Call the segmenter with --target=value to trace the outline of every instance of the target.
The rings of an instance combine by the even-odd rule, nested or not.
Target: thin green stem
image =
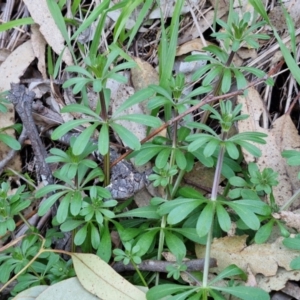
[[[26,224],[29,229],[33,231],[35,227],[30,224],[24,216],[20,213],[18,213],[19,217],[21,218],[24,223],[25,224]]]
[[[165,214],[162,218],[161,223],[161,227],[159,237],[158,247],[157,254],[157,260],[161,260],[163,248],[165,236],[164,228],[165,230],[167,217]],[[159,285],[159,272],[157,272],[156,275],[155,285]]]
[[[134,262],[132,259],[131,262],[133,266],[138,274],[141,280],[145,287],[149,287],[148,286],[145,280],[138,267]]]
[[[103,164],[104,180],[104,186],[108,186],[110,183],[110,151],[108,151],[108,153],[103,156]]]

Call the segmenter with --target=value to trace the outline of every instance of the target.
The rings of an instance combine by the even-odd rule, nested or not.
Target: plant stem
[[[149,287],[148,286],[144,278],[136,264],[135,264],[133,260],[131,260],[131,262],[139,276],[141,280],[145,287]]]
[[[105,186],[109,185],[110,181],[110,153],[109,148],[107,154],[104,155],[103,159],[104,159],[103,163],[104,181],[104,186]],[[99,94],[101,109],[100,116],[105,123],[108,119],[107,111],[106,107],[106,103],[104,94],[103,90],[99,92]]]
[[[211,201],[213,201],[214,205],[214,212],[218,193],[218,188],[220,180],[221,172],[225,150],[225,146],[221,145],[218,157],[217,165],[216,167],[214,179],[211,196]],[[203,287],[207,287],[208,281],[209,268],[210,256],[212,239],[213,225],[213,221],[212,223],[207,236],[205,255],[204,267],[203,274]],[[226,139],[227,134],[228,133],[222,133],[222,140]]]
[[[161,227],[159,237],[158,247],[157,254],[157,260],[161,260],[163,248],[165,235],[164,228],[165,230],[167,216],[165,214],[162,218],[161,223]],[[159,285],[159,272],[157,272],[156,276],[155,285]]]

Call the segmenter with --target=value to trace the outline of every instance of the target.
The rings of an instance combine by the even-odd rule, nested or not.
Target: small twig
[[[173,265],[177,262],[172,262],[156,260],[146,260],[137,266],[140,271],[145,271],[158,272],[167,273],[166,267],[169,266]],[[183,264],[187,266],[187,272],[198,271],[199,271],[203,270],[204,264],[204,259],[194,259],[196,260],[191,260],[182,262]],[[127,271],[135,271],[134,267],[131,263],[127,265],[125,265],[121,262],[117,262],[119,263],[116,263],[112,266],[115,271],[119,273]],[[212,258],[211,257],[209,265],[212,269],[212,267],[217,267],[217,264],[216,259]]]

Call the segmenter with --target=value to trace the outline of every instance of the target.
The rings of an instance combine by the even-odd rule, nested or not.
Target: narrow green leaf
[[[202,237],[209,233],[210,228],[211,228],[215,213],[214,205],[215,204],[211,201],[207,203],[207,204],[202,211],[198,219],[196,226],[197,233],[198,233],[200,237]]]
[[[175,255],[177,259],[184,258],[186,255],[186,249],[185,245],[181,239],[176,235],[168,231],[165,231],[165,238],[166,244],[170,251]]]
[[[112,117],[113,118],[115,118],[119,113],[132,106],[136,104],[144,101],[151,97],[153,94],[153,90],[149,88],[145,88],[147,89],[140,90],[135,93],[124,102],[114,113]]]
[[[244,300],[268,300],[270,299],[270,295],[268,293],[261,289],[253,287],[239,286],[235,286],[231,287],[213,287],[213,289],[227,293]]]
[[[65,123],[56,128],[52,134],[51,137],[53,140],[56,140],[60,138],[65,134],[80,125],[91,122],[92,122],[96,121],[92,119],[81,119],[79,120],[72,120]]]
[[[85,149],[86,149],[87,145],[89,142],[91,137],[95,131],[98,125],[97,123],[87,127],[77,138],[74,143],[72,150],[74,154],[74,155],[78,155],[82,154]]]
[[[130,114],[128,115],[122,115],[115,118],[115,120],[126,120],[138,123],[143,124],[150,127],[157,127],[161,126],[162,123],[160,119],[157,117],[147,115],[137,114]]]
[[[216,212],[218,221],[220,226],[223,231],[227,232],[230,230],[231,226],[231,221],[230,217],[228,213],[222,205],[223,204],[217,203],[216,206]]]
[[[0,26],[0,32],[6,31],[13,28],[26,25],[30,25],[35,24],[35,21],[30,17],[26,17],[28,18],[22,18],[3,23]]]
[[[98,150],[101,155],[105,155],[108,153],[109,149],[109,131],[108,126],[105,122],[101,127],[98,139]]]
[[[14,138],[13,137],[6,134],[4,134],[0,133],[0,141],[1,141],[11,148],[11,149],[16,150],[20,150],[21,148],[21,144]]]
[[[274,219],[271,219],[271,220],[259,228],[255,235],[255,243],[260,244],[261,244],[267,241],[271,234],[273,227],[274,223]]]
[[[124,127],[120,125],[115,123],[112,123],[110,124],[113,129],[119,136],[123,143],[132,149],[137,150],[139,150],[141,146],[139,141],[137,137],[127,129]]]
[[[136,217],[150,219],[160,219],[160,215],[156,212],[157,208],[158,207],[150,206],[144,206],[146,207],[142,207],[135,209],[133,209],[129,211],[119,214],[116,215],[117,218],[122,217],[120,218],[127,217]]]
[[[169,212],[167,219],[167,222],[172,225],[176,224],[180,222],[186,218],[189,214],[199,206],[202,204],[200,200],[195,199],[194,201],[188,202],[184,204],[178,206]]]

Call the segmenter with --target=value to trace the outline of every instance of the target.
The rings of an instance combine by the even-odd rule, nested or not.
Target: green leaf
[[[56,128],[52,134],[51,137],[53,140],[56,140],[60,138],[65,134],[80,125],[91,122],[92,122],[96,121],[92,119],[80,119],[78,120],[72,120],[65,123]]]
[[[68,220],[64,222],[60,227],[60,229],[64,232],[66,232],[71,231],[78,227],[84,223],[86,222],[83,220]]]
[[[145,88],[147,89],[140,90],[136,92],[123,103],[114,113],[112,117],[113,118],[114,118],[120,113],[126,109],[136,104],[144,101],[151,97],[153,94],[153,90],[149,88]]]
[[[59,205],[56,216],[57,218],[58,223],[62,223],[66,220],[68,216],[69,208],[71,197],[71,193],[67,193],[60,203],[59,204]]]
[[[224,94],[228,92],[230,90],[232,81],[231,74],[231,69],[229,68],[225,68],[223,72],[222,84],[221,85],[221,90]]]
[[[176,206],[173,210],[172,209],[168,215],[167,220],[167,222],[172,225],[173,225],[178,223],[185,219],[189,214],[199,206],[202,204],[200,200],[194,199],[194,201],[188,202],[181,205]]]
[[[136,155],[135,159],[135,163],[138,165],[143,165],[149,161],[164,148],[160,147],[162,146],[152,145],[151,146],[151,147],[144,148]]]
[[[76,112],[88,115],[95,118],[95,119],[100,121],[100,117],[92,110],[88,107],[82,104],[69,104],[61,109],[62,114],[63,113],[68,112],[72,113]]]
[[[84,68],[79,66],[68,66],[67,68],[66,66],[66,71],[71,72],[78,73],[85,76],[90,79],[93,80],[94,80],[94,78],[91,73]]]
[[[176,235],[168,231],[165,231],[165,238],[166,244],[170,251],[175,255],[177,259],[181,259],[185,257],[186,255],[186,249],[185,245],[181,239]]]
[[[284,244],[287,248],[295,250],[300,250],[300,234],[297,234],[299,235],[295,235],[297,236],[293,238],[285,238],[283,241],[283,246]]]
[[[150,219],[160,219],[160,215],[156,212],[157,208],[158,207],[150,206],[144,206],[146,207],[142,207],[135,209],[133,209],[129,211],[119,214],[116,215],[117,218],[122,217],[136,217]]]
[[[295,258],[291,261],[290,266],[293,270],[299,270],[300,268],[300,256]]]
[[[102,227],[101,234],[100,246],[98,247],[97,254],[103,260],[107,263],[109,262],[112,254],[112,244],[110,232],[108,224],[104,224],[106,225]]]
[[[241,276],[239,277],[243,280],[247,280],[247,276],[245,272],[234,264],[233,264],[231,265],[230,265],[220,272],[214,279],[210,281],[209,285],[211,285],[216,282],[217,282],[225,278],[230,278],[234,276]]]
[[[246,181],[242,178],[237,176],[235,176],[231,178],[230,177],[229,182],[230,184],[237,187],[248,187],[248,185]]]
[[[223,231],[227,232],[230,230],[231,226],[231,221],[230,217],[228,213],[222,205],[223,204],[221,204],[217,202],[216,207],[216,212],[218,220],[220,226]]]
[[[263,290],[258,288],[242,286],[234,286],[232,287],[213,287],[213,289],[227,293],[244,300],[269,300],[270,298],[269,294]]]
[[[91,238],[91,242],[92,246],[94,249],[98,249],[100,242],[100,238],[99,229],[95,227],[96,226],[92,223],[90,223]]]
[[[115,123],[112,123],[110,124],[113,129],[119,136],[123,143],[129,147],[134,150],[139,150],[141,146],[139,141],[137,137],[134,134],[124,127],[120,125]]]
[[[197,233],[198,233],[200,237],[202,237],[209,233],[210,228],[211,228],[215,213],[215,203],[214,203],[211,201],[207,203],[207,204],[202,211],[198,219],[196,226]]]
[[[180,233],[183,236],[194,242],[199,244],[203,244],[203,246],[206,242],[207,237],[199,237],[199,236],[195,228],[188,228],[184,227],[186,228],[171,228],[172,231]]]
[[[38,211],[38,215],[41,216],[45,215],[51,208],[54,203],[63,195],[67,192],[65,191],[61,191],[63,192],[58,192],[54,194],[42,202],[40,206]]]
[[[138,123],[143,124],[150,127],[157,127],[161,126],[162,123],[160,119],[156,117],[143,114],[129,114],[127,115],[122,115],[118,117],[115,118],[115,120],[126,120]]]
[[[155,160],[155,164],[157,168],[161,169],[165,167],[167,163],[172,150],[172,148],[166,148],[162,150],[161,150],[157,156]]]
[[[6,134],[4,134],[0,133],[0,141],[1,141],[11,148],[11,149],[16,150],[20,150],[21,148],[21,144],[14,138],[13,137]]]
[[[101,127],[98,139],[98,150],[101,155],[105,155],[108,153],[109,149],[109,131],[108,126],[105,122]]]
[[[258,230],[260,226],[260,222],[258,218],[253,212],[242,205],[237,204],[239,203],[228,202],[228,206],[230,206],[238,215],[241,219],[249,228],[254,230]]]
[[[177,166],[182,170],[184,170],[185,169],[187,165],[187,161],[185,156],[183,152],[179,149],[175,149],[175,161]]]
[[[82,154],[85,149],[86,149],[87,145],[89,142],[91,137],[95,131],[98,125],[97,123],[87,127],[76,139],[72,148],[73,153],[74,155],[78,155]]]
[[[271,234],[273,227],[274,223],[274,219],[271,219],[271,220],[259,228],[255,235],[255,243],[260,244],[261,244],[267,241]]]
[[[15,20],[12,20],[8,22],[2,23],[0,26],[0,32],[3,32],[13,28],[26,25],[30,25],[35,24],[35,21],[30,17],[26,17],[28,18],[19,18]]]
[[[78,246],[79,245],[83,244],[83,243],[85,240],[87,236],[87,231],[88,223],[87,223],[82,227],[81,227],[75,235],[74,240],[74,244]]]
[[[146,293],[147,300],[155,300],[162,299],[163,297],[172,295],[173,293],[177,293],[181,291],[190,290],[188,289],[192,289],[195,287],[179,285],[175,284],[160,284],[160,285],[153,287]]]
[[[159,230],[160,229],[152,229],[143,234],[140,235],[136,243],[140,248],[140,249],[137,253],[138,256],[142,256],[146,254],[150,248],[153,242],[155,237]]]

